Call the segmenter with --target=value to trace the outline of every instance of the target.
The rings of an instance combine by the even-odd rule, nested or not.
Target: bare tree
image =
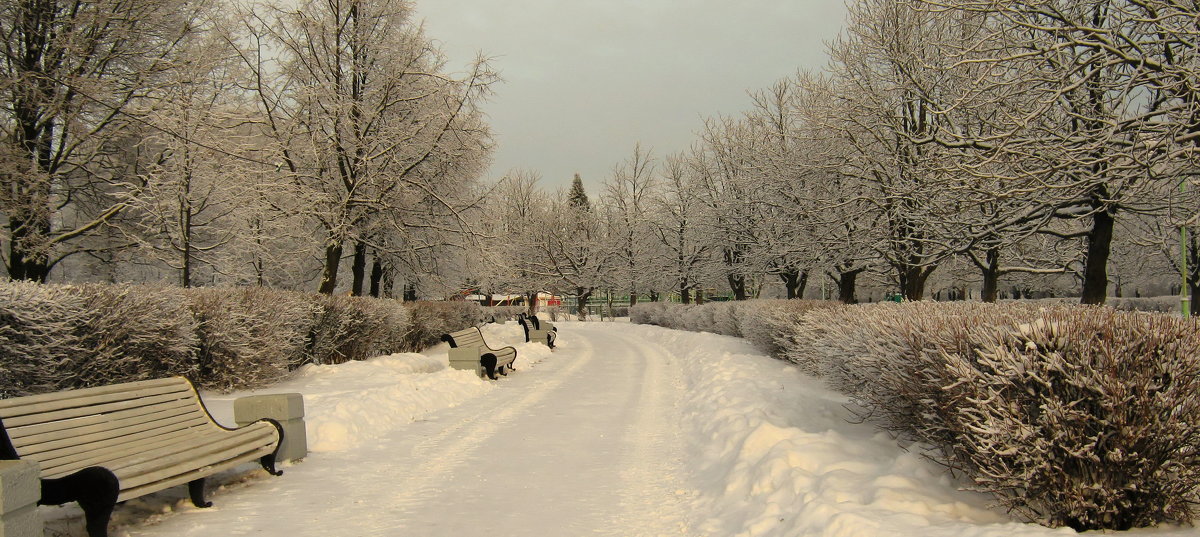
[[[237,64],[223,41],[211,32],[186,44],[181,55],[188,60],[172,73],[155,99],[156,107],[145,112],[146,121],[153,125],[140,142],[144,170],[127,190],[127,217],[137,219],[137,226],[129,231],[143,247],[143,253],[160,261],[178,273],[177,280],[182,287],[191,287],[198,265],[225,272],[221,253],[243,230],[233,215],[247,204],[252,185],[247,182],[247,157],[237,154],[246,147],[251,131],[243,127],[252,119],[237,85]]]
[[[683,303],[691,303],[693,291],[699,289],[712,257],[714,243],[703,235],[699,221],[703,218],[700,188],[692,168],[685,155],[674,155],[666,158],[660,170],[661,186],[652,203],[655,216],[652,227],[656,248],[661,254],[655,259],[661,268],[664,290],[678,292]]]
[[[487,130],[475,106],[495,77],[483,59],[477,60],[462,79],[445,74],[442,55],[414,21],[412,4],[399,0],[308,0],[299,7],[274,3],[249,10],[243,22],[249,36],[243,47],[242,59],[253,74],[252,83],[265,118],[266,132],[278,144],[282,166],[311,203],[310,217],[317,221],[324,234],[324,265],[319,292],[333,293],[346,243],[354,245],[355,289],[362,290],[368,246],[382,247],[384,242],[373,239],[377,229],[421,239],[417,245],[397,240],[413,255],[425,247],[423,231],[465,226],[461,211],[479,200],[462,201],[451,194],[472,191],[464,181],[473,181],[480,167],[469,164],[487,156]]]
[[[970,147],[989,164],[1004,163],[1007,191],[997,192],[996,199],[1024,198],[1031,201],[1023,211],[1008,212],[996,222],[1008,227],[1036,226],[1041,231],[1067,240],[1084,239],[1081,298],[1084,303],[1103,303],[1109,283],[1107,268],[1115,229],[1120,214],[1162,214],[1165,207],[1160,183],[1178,184],[1190,158],[1197,108],[1187,84],[1194,61],[1194,25],[1181,24],[1195,9],[1167,2],[1067,1],[1050,0],[1030,3],[995,3],[929,0],[915,3],[917,9],[944,19],[975,21],[980,31],[971,39],[946,44],[947,55],[1003,75],[978,77],[979,93],[1018,96],[1005,102],[1008,110],[991,118],[989,130],[944,129],[930,137],[946,147]]]
[[[11,278],[44,281],[53,267],[65,257],[84,251],[78,240],[94,232],[127,206],[112,194],[121,191],[120,178],[105,166],[105,156],[117,149],[112,145],[132,126],[142,126],[133,108],[149,99],[166,74],[179,64],[179,55],[192,35],[202,29],[211,3],[164,0],[132,0],[73,3],[21,0],[0,6],[0,35],[5,36],[0,64],[0,89],[4,96],[2,127],[4,142],[0,152],[0,209],[8,223],[0,241],[8,241],[5,263]]]
[[[948,207],[939,179],[939,161],[946,156],[938,148],[922,141],[939,128],[940,117],[933,112],[941,106],[933,93],[922,91],[922,83],[935,85],[938,81],[916,80],[913,74],[932,72],[923,68],[941,54],[931,38],[948,30],[944,22],[889,1],[870,0],[851,7],[848,31],[832,48],[835,108],[846,113],[845,121],[835,121],[828,127],[850,147],[842,173],[857,178],[860,191],[856,202],[869,209],[859,217],[878,224],[871,229],[878,256],[892,268],[898,287],[908,299],[922,299],[926,281],[940,262],[954,253],[954,248],[930,227]]]
[[[639,292],[649,288],[650,271],[649,265],[653,243],[649,212],[655,189],[655,162],[649,150],[644,150],[638,143],[629,158],[614,168],[612,178],[605,182],[602,201],[609,209],[612,217],[607,235],[612,242],[611,246],[614,254],[614,283],[626,289],[630,295],[630,305],[636,304]]]
[[[562,191],[549,200],[539,221],[541,225],[531,233],[533,252],[531,272],[550,279],[555,287],[560,287],[575,295],[578,302],[577,313],[582,320],[587,316],[587,301],[604,283],[613,263],[600,217],[590,203],[583,203],[576,190],[572,195]]]

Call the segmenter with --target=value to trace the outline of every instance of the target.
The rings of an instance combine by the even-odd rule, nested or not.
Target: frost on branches
[[[1010,328],[981,326],[971,332],[969,352],[940,354],[945,363],[936,373],[944,384],[942,391],[930,394],[940,426],[957,438],[947,454],[954,463],[968,470],[979,487],[996,493],[1002,505],[1049,526],[1069,526],[1077,530],[1142,528],[1166,521],[1191,521],[1200,478],[1197,448],[1200,438],[1200,379],[1200,333],[1197,323],[1163,315],[1118,312],[1103,308],[1076,308],[1045,313],[1033,322]]]

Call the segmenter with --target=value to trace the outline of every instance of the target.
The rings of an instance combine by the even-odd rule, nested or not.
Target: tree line
[[[658,160],[639,146],[603,185],[601,209],[581,208],[559,194],[531,204],[534,179],[527,171],[508,176],[497,213],[511,226],[502,242],[511,258],[502,273],[530,276],[529,286],[558,284],[581,297],[600,287],[631,294],[675,292],[686,302],[699,290],[716,285],[736,299],[744,299],[766,280],[778,278],[788,297],[802,296],[809,281],[828,277],[841,301],[854,302],[863,275],[913,301],[929,297],[928,283],[938,270],[978,283],[982,300],[993,301],[1002,295],[1002,280],[1030,282],[1068,279],[1083,303],[1103,303],[1112,283],[1120,295],[1123,277],[1180,282],[1184,272],[1192,300],[1200,299],[1200,251],[1190,228],[1197,223],[1195,159],[1200,127],[1197,6],[1166,0],[1052,0],[1001,2],[970,0],[861,0],[850,5],[846,29],[829,45],[830,61],[823,69],[800,72],[752,94],[750,112],[709,119],[690,150]],[[513,281],[495,281],[483,287],[523,285]]]
[[[890,289],[912,300],[965,291],[943,282],[974,282],[986,302],[1051,285],[1095,304],[1130,281],[1187,282],[1187,293],[1200,300],[1200,246],[1190,228],[1196,224],[1195,159],[1199,128],[1196,7],[1167,0],[1116,1],[861,0],[850,5],[845,30],[829,45],[829,64],[751,92],[746,113],[709,118],[689,150],[661,157],[638,145],[589,198],[579,177],[571,190],[545,191],[535,170],[513,170],[492,185],[480,180],[493,144],[481,107],[499,77],[484,58],[455,73],[416,19],[413,4],[399,0],[322,0],[228,4],[166,0],[105,0],[84,4],[23,0],[0,7],[4,43],[0,211],[8,223],[0,236],[10,278],[44,281],[57,266],[67,280],[152,280],[168,276],[184,286],[232,283],[404,297],[545,290],[587,298],[600,289],[653,299],[671,293],[688,302],[709,291],[746,299],[773,281],[787,297],[804,296],[818,281],[832,283],[831,295],[854,303],[864,286]]]
[[[348,257],[353,294],[378,294],[423,272],[453,241],[447,238],[471,231],[463,213],[479,203],[478,177],[491,151],[490,133],[479,106],[498,77],[483,57],[460,72],[451,72],[437,44],[424,33],[411,2],[400,0],[321,0],[246,2],[158,0],[15,0],[0,6],[0,101],[0,213],[6,223],[0,241],[9,278],[44,282],[57,266],[68,280],[128,280],[170,278],[185,287],[215,283],[305,287],[331,294],[346,277],[338,271]]]

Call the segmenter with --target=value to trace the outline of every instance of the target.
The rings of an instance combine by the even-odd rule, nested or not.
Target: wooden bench
[[[510,346],[499,349],[492,349],[484,340],[481,331],[476,327],[469,328],[443,335],[442,340],[448,342],[450,346],[449,353],[450,366],[457,369],[475,370],[477,374],[495,380],[500,375],[505,375],[512,370],[516,355],[516,349]]]
[[[276,453],[283,437],[282,427],[272,420],[261,420],[235,430],[219,425],[212,418],[190,382],[182,376],[0,400],[0,459],[30,460],[39,463],[42,493],[39,504],[54,505],[75,501],[83,508],[90,537],[106,537],[109,520],[115,504],[187,482],[191,499],[198,508],[212,506],[204,497],[205,477],[255,459],[271,474],[282,475],[274,468]]]
[[[555,348],[555,342],[557,335],[557,328],[551,323],[547,321],[540,321],[536,315],[529,315],[521,314],[518,319],[524,331],[527,342],[536,341],[545,344],[551,349]]]

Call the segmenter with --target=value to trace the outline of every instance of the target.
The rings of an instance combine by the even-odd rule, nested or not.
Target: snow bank
[[[697,509],[709,517],[702,530],[714,536],[802,536],[875,537],[882,535],[993,537],[1074,534],[1070,529],[1055,530],[1018,522],[989,508],[989,496],[963,491],[943,468],[913,451],[904,451],[893,438],[870,425],[854,423],[844,396],[823,387],[820,382],[797,371],[796,367],[762,355],[745,341],[717,335],[676,332],[648,326],[632,326],[639,334],[677,352],[690,384],[684,405],[685,426],[691,433],[701,495]]]
[[[486,393],[495,387],[495,383],[478,377],[471,371],[449,369],[447,357],[447,345],[443,343],[420,353],[402,353],[333,365],[306,365],[299,369],[287,380],[265,389],[237,392],[229,394],[203,393],[204,402],[217,420],[233,426],[233,400],[249,395],[297,392],[304,396],[308,448],[313,453],[342,451],[358,447],[397,427],[417,420],[430,412],[459,405],[464,401]],[[512,345],[518,349],[517,374],[534,365],[552,353],[545,345],[523,342],[523,333],[516,323],[486,324],[482,329],[486,341],[494,347]]]

